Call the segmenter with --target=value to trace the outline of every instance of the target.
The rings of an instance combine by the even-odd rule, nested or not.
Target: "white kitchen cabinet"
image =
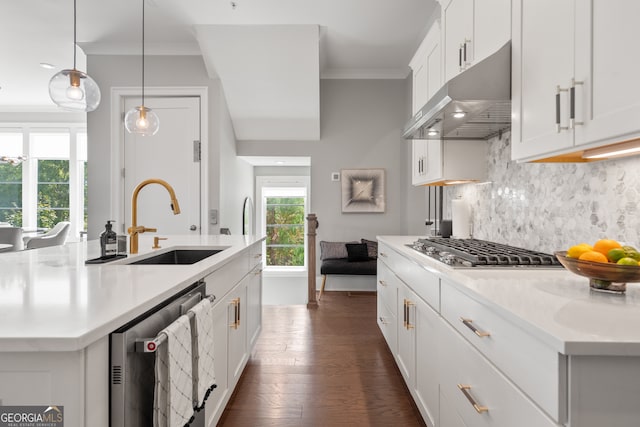
[[[416,114],[437,91],[442,87],[443,81],[442,77],[441,30],[439,23],[435,21],[414,56],[409,65],[412,70],[413,85],[412,90],[412,114]],[[427,151],[428,142],[424,140],[412,140],[412,185],[422,185],[428,181],[428,175],[432,175],[437,173],[434,167],[435,154],[429,156]]]
[[[242,372],[247,360],[247,328],[246,319],[247,285],[250,279],[247,277],[235,288],[227,295],[224,302],[227,308],[228,342],[228,377],[230,386],[234,388]]]
[[[216,381],[216,388],[212,390],[210,395],[206,402],[205,409],[205,417],[207,421],[207,425],[214,425],[220,417],[233,389],[229,389],[228,374],[228,369],[227,346],[228,338],[227,309],[226,305],[221,301],[217,301],[213,308],[214,336],[215,340],[214,347],[214,369]]]
[[[640,3],[621,0],[606,2],[553,1],[549,0],[526,2],[519,0],[513,2],[512,85],[513,110],[512,133],[512,158],[516,160],[534,160],[578,151],[640,137],[640,85],[637,80],[637,70],[640,65],[640,57],[634,54],[636,35],[636,18],[640,13]]]
[[[428,425],[437,425],[438,413],[437,337],[436,328],[439,317],[433,306],[438,306],[438,296],[439,282],[438,278],[384,245],[380,245],[378,263],[378,322],[392,353],[417,406]],[[407,282],[420,283],[420,289],[414,290],[408,286]],[[393,310],[394,316],[389,315]]]
[[[511,38],[511,9],[510,0],[453,0],[442,6],[443,37],[444,51],[444,70],[445,82],[449,80],[461,72],[495,52]]]
[[[419,141],[415,140],[414,144],[413,177],[412,182],[413,186],[422,185],[428,185],[445,184],[457,181],[484,181],[487,177],[487,163],[486,159],[488,148],[486,141],[474,140],[427,140]]]
[[[377,266],[377,322],[381,330],[389,348],[394,357],[397,351],[397,312],[396,312],[398,280],[384,262],[378,257]]]
[[[412,70],[412,79],[413,83],[412,94],[412,114],[417,113],[436,92],[441,88],[443,83],[442,74],[441,39],[441,28],[437,20],[430,28],[427,34],[408,65]]]
[[[416,298],[414,309],[416,350],[415,383],[415,398],[419,405],[417,405],[428,425],[436,425],[439,414],[439,402],[438,365],[437,361],[439,349],[437,341],[437,330],[439,319],[439,314],[420,298]]]
[[[252,349],[260,335],[262,322],[262,269],[260,265],[258,265],[249,273],[250,275],[247,285],[247,307],[246,311],[247,335],[247,348],[249,352]]]
[[[408,388],[413,391],[415,387],[416,339],[415,306],[416,307],[417,296],[405,285],[401,284],[398,289],[398,306],[397,311],[398,315],[397,330],[398,349],[396,355],[396,360],[400,371],[403,376]],[[399,321],[402,316],[402,322]]]
[[[558,427],[555,423],[535,405],[515,386],[448,324],[442,319],[438,335],[439,353],[439,380],[442,393],[448,397],[451,406],[467,426],[496,427]]]

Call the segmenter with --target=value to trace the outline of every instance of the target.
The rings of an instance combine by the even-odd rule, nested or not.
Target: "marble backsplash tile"
[[[469,203],[471,210],[473,237],[548,252],[565,249],[574,244],[585,242],[592,244],[600,238],[611,238],[634,245],[640,246],[640,218],[638,204],[640,200],[640,157],[580,164],[558,163],[517,163],[510,160],[510,138],[508,133],[501,138],[490,139],[487,161],[489,165],[489,182],[484,184],[468,184],[444,188],[444,218],[451,218],[451,198],[461,197]]]

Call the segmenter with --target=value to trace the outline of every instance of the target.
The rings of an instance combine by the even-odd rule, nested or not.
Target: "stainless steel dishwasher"
[[[144,350],[145,342],[156,337],[160,331],[170,324],[205,297],[205,282],[197,282],[178,294],[135,319],[110,334],[110,427],[147,427],[153,425],[153,414],[155,371],[155,352]],[[191,425],[198,427],[205,426],[204,409],[196,413],[196,417]]]

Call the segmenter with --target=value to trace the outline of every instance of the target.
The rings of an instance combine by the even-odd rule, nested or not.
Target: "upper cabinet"
[[[442,74],[441,41],[441,29],[439,23],[435,22],[430,29],[425,38],[416,52],[409,65],[412,70],[413,81],[412,114],[415,114],[441,87],[443,83]]]
[[[637,79],[637,70],[640,66],[640,56],[635,54],[637,36],[635,28],[640,11],[640,3],[621,0],[597,2],[540,0],[532,1],[517,0],[513,2],[512,79],[512,159],[517,160],[537,160],[570,153],[577,153],[574,157],[579,161],[583,150],[640,137],[640,85]]]
[[[442,12],[444,57],[444,75],[446,81],[495,52],[511,38],[511,0],[443,0],[441,4]]]
[[[412,70],[413,83],[412,98],[412,114],[416,113],[441,87],[443,83],[442,74],[441,28],[438,22],[435,22],[430,29],[414,56],[409,65]],[[441,163],[436,157],[437,153],[432,152],[428,157],[428,140],[413,140],[412,145],[412,185],[422,185],[433,180],[433,176],[441,176]]]

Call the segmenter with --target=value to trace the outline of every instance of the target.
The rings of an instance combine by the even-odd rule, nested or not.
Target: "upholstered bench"
[[[320,272],[323,278],[319,295],[318,300],[320,300],[324,291],[326,283],[327,275],[377,275],[377,242],[365,239],[361,239],[361,241],[339,242],[334,242],[320,241],[320,255],[321,263]]]

